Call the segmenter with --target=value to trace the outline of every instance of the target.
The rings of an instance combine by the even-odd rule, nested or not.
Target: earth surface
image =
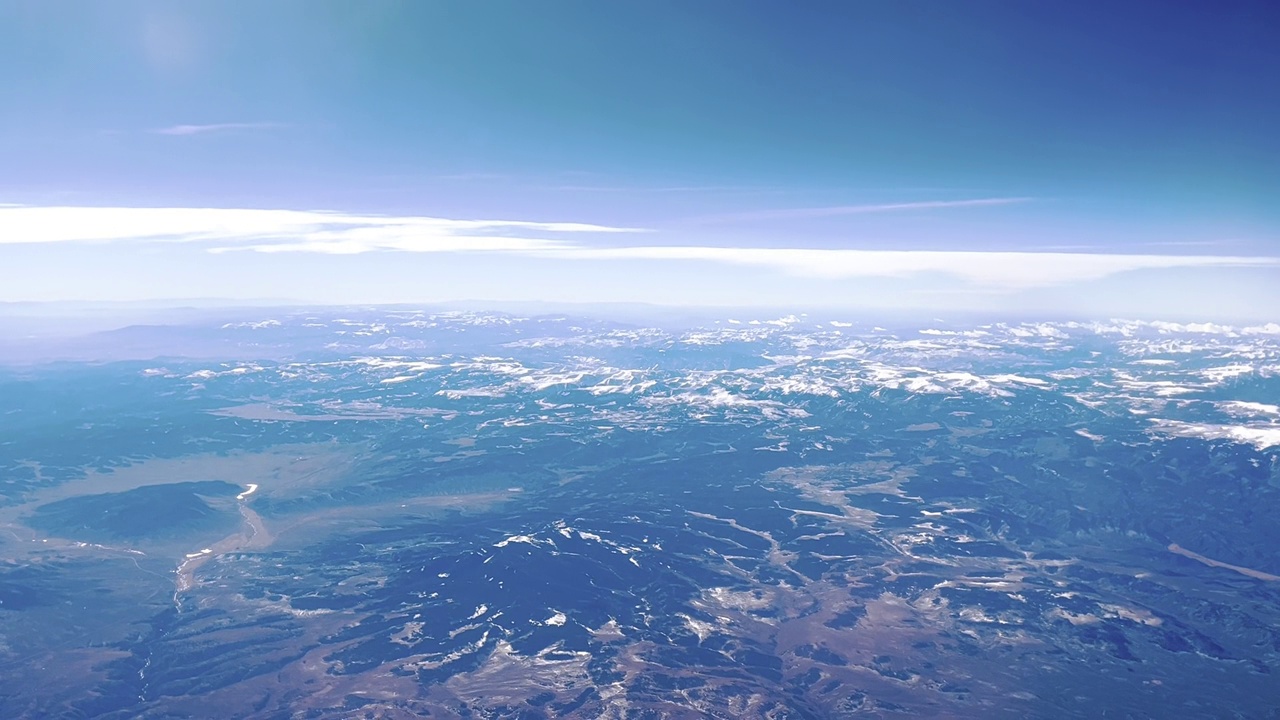
[[[1280,328],[1136,322],[876,325],[815,316],[743,317],[680,327],[551,316],[365,308],[261,311],[215,322],[129,327],[84,338],[60,360],[29,357],[0,365],[0,716],[7,718],[403,718],[1280,717]]]

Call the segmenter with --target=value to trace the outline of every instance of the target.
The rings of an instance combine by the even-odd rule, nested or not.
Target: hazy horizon
[[[1142,2],[1109,9],[1103,23],[1094,7],[1002,4],[845,4],[745,9],[730,3],[587,6],[521,3],[380,5],[377,10],[340,4],[139,2],[87,6],[72,16],[45,2],[0,4],[0,78],[8,90],[0,120],[0,301],[147,301],[184,297],[279,298],[306,304],[480,302],[647,303],[684,307],[753,306],[1109,316],[1252,321],[1273,319],[1280,302],[1280,95],[1274,7],[1231,2],[1212,11]]]

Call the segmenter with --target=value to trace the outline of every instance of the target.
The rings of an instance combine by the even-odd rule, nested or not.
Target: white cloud
[[[318,211],[186,208],[16,207],[0,207],[0,244],[126,241],[132,240],[215,243],[212,251],[251,250],[262,252],[310,252],[349,254],[382,250],[428,252],[544,250],[564,246],[560,241],[506,236],[505,231],[558,234],[637,232],[641,230],[581,223],[496,220],[459,220],[427,217],[358,215]]]
[[[174,136],[186,136],[215,133],[239,130],[260,130],[284,127],[281,123],[261,122],[237,122],[235,123],[201,124],[181,124],[152,130],[153,133]]]
[[[603,233],[643,233],[643,229],[606,226],[584,223],[362,215],[322,211],[186,208],[124,208],[0,206],[0,244],[137,241],[202,243],[210,252],[249,251],[267,253],[296,252],[351,254],[379,251],[420,252],[499,252],[562,260],[700,262],[774,269],[795,276],[834,279],[936,275],[958,279],[985,290],[1012,291],[1092,281],[1127,272],[1148,269],[1280,266],[1280,258],[1209,255],[1113,254],[1077,252],[998,252],[649,245],[610,247],[567,241],[565,235]]]

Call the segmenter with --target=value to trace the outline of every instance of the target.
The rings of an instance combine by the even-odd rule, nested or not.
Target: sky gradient
[[[1266,2],[1176,3],[853,2],[794,4],[754,2],[74,3],[0,1],[0,301],[226,297],[331,303],[517,300],[932,310],[1275,320],[1280,295],[1280,6]]]

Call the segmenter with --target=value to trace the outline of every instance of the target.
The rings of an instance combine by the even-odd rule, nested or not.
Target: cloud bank
[[[975,251],[830,249],[644,244],[608,246],[565,238],[649,232],[645,229],[584,223],[362,215],[320,211],[239,209],[54,207],[0,206],[0,245],[79,242],[151,242],[194,243],[211,252],[360,254],[369,252],[502,253],[562,261],[703,263],[766,268],[796,276],[832,279],[934,275],[953,278],[993,291],[1014,291],[1087,282],[1137,270],[1222,267],[1280,267],[1280,258],[1215,255],[1117,254],[1078,252],[979,252]]]
[[[1151,255],[1090,253],[953,251],[714,247],[708,246],[644,246],[616,248],[580,248],[557,250],[559,256],[587,259],[676,260],[714,262],[773,268],[795,275],[829,279],[844,279],[860,277],[904,277],[921,274],[935,274],[955,277],[974,284],[998,290],[1018,290],[1091,281],[1134,270],[1200,267],[1223,267],[1280,266],[1280,258],[1228,256]]]

